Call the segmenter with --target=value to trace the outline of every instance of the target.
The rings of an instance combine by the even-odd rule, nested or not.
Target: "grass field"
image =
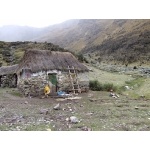
[[[94,70],[89,73],[89,80],[97,80],[101,83],[112,83],[120,88],[127,86],[131,87],[130,88],[130,90],[125,90],[127,89],[123,88],[122,93],[131,98],[141,98],[139,97],[143,96],[148,99],[150,99],[150,78],[142,77],[135,77],[134,75],[130,74],[128,75],[126,74],[112,73],[100,70],[94,67],[90,67],[92,66],[88,67],[92,70]]]

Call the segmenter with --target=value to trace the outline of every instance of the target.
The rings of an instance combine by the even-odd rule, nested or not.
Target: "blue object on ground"
[[[58,91],[57,94],[60,96],[67,94],[66,93],[62,91]]]

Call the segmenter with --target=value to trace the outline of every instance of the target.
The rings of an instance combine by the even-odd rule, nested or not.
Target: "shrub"
[[[91,80],[89,83],[89,88],[94,91],[110,91],[111,90],[116,91],[117,89],[118,88],[111,83],[107,83],[103,84],[101,83],[97,80]]]
[[[82,62],[84,61],[84,57],[83,54],[79,53],[77,56],[79,61]]]
[[[110,91],[111,90],[116,91],[117,89],[118,88],[111,83],[107,83],[103,85],[103,90],[106,91]]]
[[[96,91],[102,91],[103,89],[102,84],[97,81],[99,80],[92,80],[89,82],[89,86],[91,90]]]

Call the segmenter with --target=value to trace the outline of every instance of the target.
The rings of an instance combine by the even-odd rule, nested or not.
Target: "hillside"
[[[62,48],[57,45],[53,45],[55,44],[45,42],[45,43],[29,42],[4,42],[0,41],[0,66],[4,66],[11,65],[19,63],[19,62],[23,56],[23,55],[25,51],[25,50],[32,49],[36,49],[45,50],[43,49],[54,51],[66,51],[66,50]]]
[[[76,53],[80,52],[86,56],[89,61],[96,62],[112,63],[114,64],[119,63],[126,65],[133,63],[138,62],[139,65],[143,65],[148,64],[149,66],[150,58],[150,20],[126,20],[96,19],[83,19],[81,20],[69,20],[68,22],[64,22],[63,25],[61,24],[57,27],[50,30],[44,35],[35,39],[35,40],[40,41],[49,41],[59,45]],[[67,26],[64,26],[68,23],[71,23]]]
[[[102,41],[104,36],[100,37],[103,32],[105,33],[105,27],[110,25],[113,21],[114,20],[110,20],[92,19],[86,19],[78,20],[74,19],[76,20],[70,20],[56,26],[55,25],[55,29],[53,25],[53,29],[52,31],[52,27],[47,28],[47,33],[43,35],[40,37],[38,37],[35,39],[34,40],[42,42],[46,41],[50,42],[51,41],[52,43],[60,45],[60,46],[75,52],[80,51],[87,46],[92,45],[93,43],[97,44],[100,41]],[[99,39],[98,42],[96,40]]]
[[[111,25],[112,26],[106,27],[105,31],[109,31],[108,34],[102,35],[97,38],[91,45],[87,45],[83,50],[82,48],[82,53],[92,55],[89,57],[95,58],[95,61],[108,63],[109,62],[114,62],[112,63],[116,64],[116,62],[121,62],[121,64],[123,64],[127,65],[132,63],[139,62],[139,65],[142,65],[149,64],[150,62],[150,20],[114,20]],[[103,36],[104,37],[102,41],[98,39]],[[111,32],[108,30],[112,30],[114,27],[114,31]]]
[[[60,46],[71,51],[75,53],[82,53],[86,57],[89,62],[97,62],[101,63],[102,62],[107,63],[129,65],[127,64],[138,62],[139,65],[145,64],[149,65],[150,59],[150,20],[132,20],[96,19],[75,19],[73,20],[69,20],[64,22],[60,24],[52,25],[48,27],[39,29],[35,28],[27,28],[23,27],[18,29],[18,27],[10,29],[5,30],[0,28],[0,40],[7,41],[28,41],[28,40],[40,42],[50,42]]]

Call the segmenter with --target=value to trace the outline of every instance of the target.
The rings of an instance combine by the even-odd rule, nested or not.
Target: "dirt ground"
[[[133,131],[150,130],[150,100],[142,98],[140,99],[130,99],[123,95],[119,95],[119,98],[111,98],[109,92],[99,92],[89,91],[89,93],[82,93],[76,96],[78,99],[68,100],[61,98],[53,98],[51,97],[42,99],[40,98],[34,98],[24,97],[20,95],[16,89],[5,89],[0,88],[0,131],[8,131],[48,131]],[[77,117],[79,122],[75,123],[70,122],[69,119],[72,116]],[[53,108],[58,104],[60,105],[60,109],[56,110]]]

